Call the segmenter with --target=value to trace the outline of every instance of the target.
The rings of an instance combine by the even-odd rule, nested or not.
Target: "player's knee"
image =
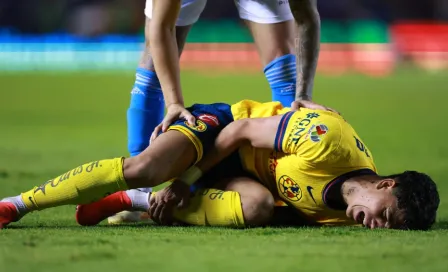
[[[275,202],[273,197],[271,193],[266,190],[258,193],[259,194],[253,194],[246,196],[242,196],[242,203],[244,219],[247,226],[261,226],[266,224],[272,218],[274,210]]]
[[[159,172],[153,169],[157,169],[156,160],[138,155],[130,158],[126,158],[123,165],[123,169],[124,177],[126,181],[129,188],[150,187],[156,186],[158,177],[157,176]]]

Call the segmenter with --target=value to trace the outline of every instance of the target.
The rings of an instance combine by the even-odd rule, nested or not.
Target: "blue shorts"
[[[175,130],[180,132],[189,138],[196,148],[197,154],[196,163],[201,160],[204,155],[210,149],[221,130],[229,124],[234,121],[230,105],[222,103],[216,103],[214,104],[195,104],[187,109],[196,117],[196,125],[194,126],[189,125],[184,119],[180,119],[171,124],[168,130]],[[195,184],[194,188],[213,187],[213,184],[221,178],[223,178],[240,175],[243,171],[241,161],[237,150],[236,151],[213,168],[208,172]]]
[[[220,131],[234,120],[231,111],[231,106],[223,103],[216,103],[214,104],[196,104],[186,109],[189,110],[196,119],[196,125],[194,126],[190,125],[186,120],[180,119],[171,124],[168,130],[176,130],[187,136],[194,145],[197,153],[196,163],[201,160],[204,154],[214,142]]]

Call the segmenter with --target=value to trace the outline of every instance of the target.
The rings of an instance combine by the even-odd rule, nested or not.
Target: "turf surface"
[[[448,81],[446,73],[429,75],[418,71],[404,70],[389,78],[374,79],[358,75],[338,77],[318,77],[315,87],[315,100],[339,110],[356,129],[370,149],[382,174],[389,174],[407,169],[417,169],[428,173],[437,181],[442,200],[437,226],[430,232],[408,232],[388,230],[367,230],[359,228],[285,229],[266,228],[242,230],[211,228],[171,228],[137,225],[114,227],[103,225],[91,228],[77,227],[74,218],[74,207],[64,207],[29,215],[20,222],[0,232],[0,271],[116,271],[120,270],[143,271],[333,271],[378,271],[382,268],[388,271],[447,271],[448,258],[448,187],[446,170],[448,165],[447,122],[448,117],[446,88]],[[133,74],[30,74],[0,75],[0,198],[24,191],[84,162],[126,154],[126,115]],[[222,101],[231,103],[244,98],[266,101],[270,99],[269,88],[262,75],[202,75],[184,72],[183,81],[187,104]]]

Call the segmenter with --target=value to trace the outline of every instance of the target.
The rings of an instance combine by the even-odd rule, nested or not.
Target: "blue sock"
[[[148,147],[151,134],[156,126],[163,120],[164,114],[164,100],[163,95],[159,81],[155,72],[140,68],[136,69],[136,80],[131,93],[131,97],[130,106],[127,112],[128,134],[128,150],[131,156],[136,156]]]
[[[272,100],[281,102],[284,107],[290,107],[292,102],[295,100],[296,71],[296,64],[295,55],[289,54],[281,57],[277,58],[271,62],[264,68],[264,72],[267,79],[271,88],[272,94]]]

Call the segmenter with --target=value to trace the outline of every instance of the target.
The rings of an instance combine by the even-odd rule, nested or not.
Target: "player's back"
[[[263,104],[251,101],[243,101],[232,106],[232,111],[235,119],[266,117],[280,114],[284,114],[278,129],[275,146],[275,150],[259,149],[246,145],[240,149],[240,155],[245,169],[254,175],[276,196],[295,208],[304,216],[313,222],[333,225],[354,223],[345,216],[345,207],[332,202],[328,197],[328,192],[333,188],[338,188],[343,181],[355,175],[372,174],[376,172],[372,156],[355,131],[340,115],[327,111],[320,111],[305,109],[292,113],[289,108],[282,108],[280,104],[273,102]]]

